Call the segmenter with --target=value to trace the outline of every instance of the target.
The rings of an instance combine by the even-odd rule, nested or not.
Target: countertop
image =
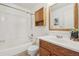
[[[67,37],[58,38],[55,36],[50,35],[46,36],[42,36],[37,38],[51,43],[65,48],[78,52],[79,52],[79,41],[74,41],[69,39],[71,38]]]

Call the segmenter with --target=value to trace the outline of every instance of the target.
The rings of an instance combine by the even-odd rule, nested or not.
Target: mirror
[[[76,3],[56,3],[58,4],[54,4],[53,6],[50,6],[49,13],[49,29],[52,30],[64,31],[68,31],[73,28],[78,28],[78,8]]]

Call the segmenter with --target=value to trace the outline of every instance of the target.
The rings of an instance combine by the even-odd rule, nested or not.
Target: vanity
[[[79,42],[75,42],[66,37],[67,38],[58,38],[55,36],[46,36],[44,37],[40,37],[39,39],[40,43],[38,44],[40,44],[39,53],[40,56],[79,56]]]

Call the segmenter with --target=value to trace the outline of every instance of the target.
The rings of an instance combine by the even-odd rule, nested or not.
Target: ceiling
[[[15,3],[16,5],[28,10],[34,10],[34,8],[40,5],[45,4],[43,3]]]

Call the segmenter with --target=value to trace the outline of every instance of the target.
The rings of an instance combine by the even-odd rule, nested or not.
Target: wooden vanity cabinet
[[[40,56],[79,56],[79,52],[77,52],[70,50],[66,48],[64,48],[60,46],[53,44],[50,43],[46,41],[42,40],[40,40],[40,44],[39,53]]]
[[[40,56],[50,56],[50,52],[47,50],[41,47],[38,49],[40,49],[40,53],[39,51]]]
[[[44,26],[44,8],[41,8],[35,12],[35,26]]]

